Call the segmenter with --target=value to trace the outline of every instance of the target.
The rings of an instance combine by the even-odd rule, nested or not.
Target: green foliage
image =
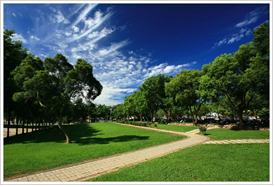
[[[218,57],[214,60],[212,64],[204,65],[203,70],[205,74],[201,80],[202,87],[204,87],[206,91],[210,91],[211,101],[216,102],[221,98],[226,99],[225,104],[236,114],[240,120],[240,125],[243,125],[242,116],[243,118],[243,111],[249,109],[251,103],[256,99],[258,94],[260,94],[257,89],[258,89],[257,82],[253,78],[251,67],[252,67],[254,59],[259,55],[255,49],[254,44],[251,42],[245,45],[241,45],[238,51],[234,53],[234,55],[229,54],[225,54]],[[268,73],[267,71],[261,71],[261,73],[266,73],[265,78]],[[253,73],[256,73],[255,70]]]
[[[170,119],[173,103],[173,99],[166,94],[165,89],[165,85],[171,81],[172,77],[173,76],[162,75],[164,74],[161,74],[147,78],[141,86],[140,89],[144,96],[147,102],[147,106],[151,114],[155,114],[159,109],[162,109],[166,114],[169,122]]]
[[[197,122],[197,117],[199,114],[200,109],[202,105],[207,99],[207,92],[205,92],[205,90],[201,88],[200,83],[200,78],[202,77],[203,73],[202,71],[196,70],[183,70],[173,78],[170,82],[165,85],[165,90],[167,94],[171,97],[173,97],[175,102],[177,106],[185,106],[189,109],[191,114],[193,115],[195,119],[194,124],[198,123]]]
[[[205,134],[207,129],[208,128],[204,127],[200,126],[199,129],[201,133]]]
[[[68,114],[70,109],[75,115],[78,114],[78,116],[73,118],[78,118],[86,119],[87,112],[82,102],[82,98],[89,102],[101,94],[102,86],[93,76],[93,67],[84,60],[78,59],[75,66],[71,65],[67,60],[66,57],[61,54],[57,54],[54,58],[47,57],[43,62],[40,58],[30,54],[30,55],[17,66],[12,73],[15,83],[21,90],[13,94],[13,100],[17,102],[22,100],[31,102],[44,109],[42,110],[48,118],[58,119],[60,129],[63,131],[68,143],[71,143],[68,135],[61,125],[66,114]],[[74,106],[74,110],[70,108],[70,105]],[[70,104],[74,100],[75,104]]]
[[[12,115],[16,115],[21,118],[20,112],[22,104],[22,102],[20,103],[15,103],[12,98],[14,93],[20,91],[20,88],[17,87],[15,82],[13,78],[12,72],[21,62],[21,61],[25,59],[27,55],[28,49],[23,49],[22,42],[20,41],[15,41],[11,38],[14,37],[15,31],[13,30],[5,30],[4,33],[4,45],[3,64],[4,71],[3,79],[4,77],[3,84],[4,82],[3,91],[5,93],[4,102],[4,116],[8,121],[8,123],[10,123],[10,119],[16,116],[12,116]]]
[[[122,121],[125,123],[137,126],[139,126],[149,127],[153,124],[150,122],[142,122],[132,121],[126,122],[128,121]]]

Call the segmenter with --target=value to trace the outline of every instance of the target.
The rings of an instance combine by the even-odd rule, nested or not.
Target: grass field
[[[211,140],[224,140],[241,139],[269,139],[269,131],[251,130],[243,130],[237,131],[225,129],[214,129],[210,130],[207,130],[205,134],[211,138]]]
[[[182,126],[170,125],[158,124],[157,127],[158,129],[171,130],[171,131],[184,132],[190,131],[196,129],[198,129],[198,127],[194,126]]]
[[[73,143],[71,144],[65,144],[65,138],[62,132],[56,127],[49,129],[16,136],[4,140],[4,177],[10,177],[15,175],[39,171],[88,160],[121,153],[178,140],[185,137],[170,134],[157,132],[109,123],[93,123],[89,124],[65,125],[65,127],[69,133]],[[237,144],[233,145],[199,145],[181,150],[175,153],[148,161],[137,165],[121,169],[116,172],[110,173],[91,180],[92,181],[195,181],[269,181],[269,144]],[[206,134],[211,140],[240,139],[269,139],[269,131],[235,131],[224,129],[206,130]],[[163,125],[158,124],[158,129],[162,129],[181,132],[186,132],[199,127]]]
[[[154,159],[150,161],[133,166],[121,169],[115,172],[101,176],[89,181],[132,181],[136,182],[143,181],[222,181],[269,181],[269,144],[231,144],[227,145],[199,145],[189,148],[184,149],[178,152]],[[225,129],[214,129],[206,131],[206,135],[210,137],[212,140],[249,139],[269,139],[269,131],[259,131],[255,130],[245,131],[236,131]],[[171,128],[172,126],[163,125],[168,128]],[[174,126],[180,129],[183,126]]]
[[[183,136],[173,135],[167,133],[163,133],[151,131],[109,123],[92,123],[88,124],[66,125],[64,126],[69,133],[73,143],[71,144],[65,144],[65,137],[58,127],[41,131],[37,131],[27,134],[20,135],[4,139],[4,178],[26,173],[38,171],[75,163],[83,161],[121,153],[130,151],[174,141],[184,138]]]
[[[136,165],[121,169],[115,172],[104,175],[90,180],[91,181],[130,181],[134,182],[147,181],[155,182],[153,181],[177,181],[181,182],[192,181],[230,181],[228,182],[237,181],[269,181],[269,144],[229,144],[227,145],[199,145],[192,147],[158,158]]]

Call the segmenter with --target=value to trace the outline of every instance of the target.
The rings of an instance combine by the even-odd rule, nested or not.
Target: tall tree
[[[140,118],[141,122],[143,119],[143,117],[146,117],[146,113],[150,112],[148,110],[148,99],[147,101],[142,91],[138,90],[139,91],[135,91],[133,95],[135,96],[133,96],[134,98],[134,102],[135,110],[138,114]]]
[[[150,109],[151,113],[155,113],[158,109],[163,109],[167,115],[168,121],[169,122],[170,121],[171,113],[173,105],[172,98],[169,97],[165,92],[165,85],[171,81],[172,77],[173,76],[162,75],[164,74],[158,74],[160,75],[150,77],[147,79],[145,81],[140,88],[149,104],[148,107]]]
[[[117,122],[119,120],[122,120],[124,117],[123,108],[123,104],[119,104],[115,106],[114,105],[112,112],[113,117],[116,118]]]
[[[253,43],[255,47],[256,55],[252,56],[250,60],[251,62],[249,66],[246,71],[247,71],[246,75],[248,79],[252,80],[254,84],[254,91],[258,93],[267,101],[269,101],[270,85],[270,62],[269,41],[269,26],[267,23],[263,23],[254,31],[253,32],[254,36]],[[266,106],[267,108],[270,106]]]
[[[65,135],[67,143],[71,143],[69,135],[62,125],[65,112],[69,107],[70,102],[74,100],[75,101],[80,98],[89,101],[93,100],[102,92],[102,86],[99,81],[94,78],[93,73],[93,67],[84,60],[78,59],[75,66],[71,65],[62,54],[58,54],[53,58],[47,57],[44,62],[40,59],[31,55],[18,66],[13,73],[16,81],[19,86],[20,84],[23,90],[24,91],[14,94],[14,99],[17,100],[21,98],[25,99],[34,98],[40,105],[40,106],[45,108],[45,111],[49,112],[58,119],[58,126]]]
[[[126,114],[128,121],[130,117],[133,117],[134,122],[135,121],[136,111],[136,107],[134,101],[134,95],[132,95],[134,94],[130,95],[126,97],[125,96],[124,105],[124,113]]]
[[[182,70],[181,72],[174,77],[171,81],[171,82],[167,83],[165,89],[166,93],[168,94],[173,98],[175,98],[175,102],[177,106],[187,106],[190,111],[192,115],[193,120],[193,124],[196,125],[197,123],[197,119],[200,109],[202,105],[206,100],[206,93],[201,91],[200,88],[200,83],[199,81],[202,75],[202,72],[198,70]]]
[[[15,41],[11,38],[14,36],[15,32],[14,30],[5,30],[4,33],[4,93],[4,113],[8,122],[8,124],[10,124],[11,112],[15,110],[17,108],[15,103],[12,99],[13,94],[19,90],[14,81],[12,74],[11,74],[14,69],[20,64],[22,60],[24,60],[27,56],[28,49],[23,49],[22,42],[20,41]]]
[[[256,54],[255,49],[252,42],[245,45],[241,45],[238,51],[233,55],[229,54],[225,54],[220,56],[216,58],[210,66],[209,65],[203,66],[203,70],[205,71],[206,75],[202,78],[201,82],[204,87],[207,91],[212,90],[211,92],[212,96],[216,94],[216,98],[223,96],[227,98],[230,108],[236,112],[240,120],[240,125],[243,125],[243,111],[247,109],[255,94],[253,91],[255,84],[250,78],[246,76],[246,69],[250,66],[251,60]]]

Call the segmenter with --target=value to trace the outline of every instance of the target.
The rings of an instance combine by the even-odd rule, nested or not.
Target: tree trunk
[[[18,129],[19,121],[17,117],[16,124],[17,122],[16,127],[16,135],[18,135]]]
[[[9,137],[10,131],[10,124],[11,116],[11,112],[9,109],[8,116],[8,122],[7,133],[7,137]]]
[[[239,109],[237,112],[237,113],[240,123],[239,122],[241,128],[243,125],[243,110]]]
[[[168,109],[167,118],[167,123],[170,123],[171,113],[171,108]]]
[[[22,129],[22,134],[26,133],[24,131],[25,120],[23,120]]]
[[[64,118],[60,118],[58,124],[59,129],[63,132],[66,138],[66,142],[67,144],[72,143],[69,137],[68,133],[64,128],[62,125],[62,119]]]
[[[189,110],[191,114],[193,125],[193,126],[197,126],[197,120],[196,122],[194,116],[191,106],[189,106]]]

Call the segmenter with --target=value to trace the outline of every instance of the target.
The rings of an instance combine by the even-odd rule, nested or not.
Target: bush
[[[205,127],[199,127],[200,132],[204,134],[206,133],[207,128]]]

